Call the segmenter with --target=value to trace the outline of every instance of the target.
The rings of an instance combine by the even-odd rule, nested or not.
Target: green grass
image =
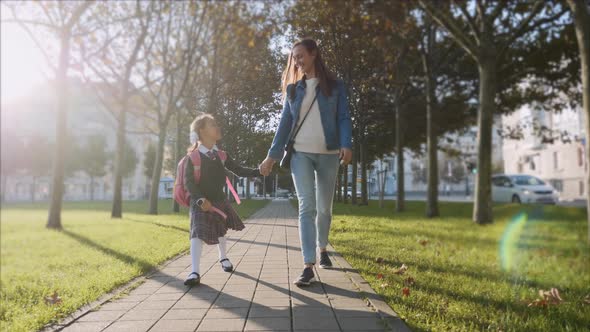
[[[111,202],[65,202],[62,217],[63,231],[46,230],[47,204],[19,204],[3,205],[0,214],[1,225],[0,322],[2,331],[24,331],[37,330],[48,323],[57,321],[83,305],[92,302],[102,295],[149,271],[162,262],[188,249],[189,223],[186,208],[177,214],[171,213],[171,200],[159,201],[160,216],[147,215],[147,202],[124,202],[123,220],[110,219]],[[239,206],[236,210],[244,219],[269,202],[250,200]],[[62,299],[61,305],[46,305],[44,299],[55,291]]]
[[[335,204],[330,242],[361,274],[414,331],[581,331],[590,329],[590,304],[583,304],[584,297],[590,294],[590,250],[586,243],[587,231],[586,212],[582,209],[551,206],[532,206],[500,205],[494,207],[495,224],[480,227],[471,221],[472,204],[454,203],[440,203],[441,219],[424,218],[425,202],[407,202],[407,212],[399,214],[394,212],[394,203],[390,202],[384,209],[379,209],[374,201],[368,206],[360,207],[341,204]],[[538,295],[539,289],[548,290],[553,287],[560,291],[563,303],[545,308],[528,306]],[[403,296],[404,282],[410,276],[416,282],[409,286],[410,296]],[[392,272],[403,264],[408,266],[407,272],[401,276]],[[508,227],[513,220],[521,220],[520,227]],[[383,263],[377,263],[377,258],[383,258]]]

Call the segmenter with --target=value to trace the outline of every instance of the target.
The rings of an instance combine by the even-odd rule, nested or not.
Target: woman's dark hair
[[[321,56],[321,53],[315,40],[306,38],[299,41],[294,44],[289,55],[287,66],[283,73],[282,80],[282,84],[283,100],[287,94],[290,100],[294,99],[295,93],[295,88],[294,84],[288,92],[287,88],[289,84],[293,84],[300,80],[305,78],[304,73],[294,64],[293,55],[293,49],[298,46],[304,46],[308,53],[313,54],[315,53],[315,60],[314,62],[316,75],[319,80],[319,85],[320,89],[325,96],[331,96],[333,88],[336,86],[336,78],[334,74],[328,70]]]

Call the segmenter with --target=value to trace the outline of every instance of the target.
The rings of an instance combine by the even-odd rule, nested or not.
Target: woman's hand
[[[266,176],[270,175],[271,172],[274,165],[275,161],[269,157],[268,157],[260,164],[259,168],[261,175]]]
[[[340,151],[339,157],[341,161],[341,164],[345,166],[349,164],[351,164],[350,163],[352,159],[352,150],[348,148],[341,148]]]

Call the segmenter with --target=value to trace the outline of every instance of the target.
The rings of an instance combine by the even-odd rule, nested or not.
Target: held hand
[[[260,171],[261,175],[266,176],[270,175],[271,172],[274,165],[275,161],[269,157],[267,157],[262,163],[260,166]]]
[[[201,204],[201,209],[206,212],[208,212],[211,208],[212,206],[210,202],[206,199],[204,199],[204,201],[202,205]]]
[[[348,148],[341,148],[340,151],[339,157],[341,161],[341,164],[345,166],[349,164],[351,162],[352,158],[352,150]]]

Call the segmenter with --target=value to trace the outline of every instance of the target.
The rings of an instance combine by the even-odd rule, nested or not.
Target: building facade
[[[551,184],[560,194],[560,200],[577,200],[585,198],[585,178],[588,171],[588,163],[585,157],[586,141],[585,143],[584,116],[581,108],[564,110],[559,113],[532,110],[528,107],[524,107],[509,115],[505,115],[503,120],[505,124],[514,128],[520,125],[522,134],[521,139],[505,139],[503,149],[505,158],[504,165],[506,173],[516,173],[533,175]],[[539,127],[544,127],[550,130],[539,134]]]

